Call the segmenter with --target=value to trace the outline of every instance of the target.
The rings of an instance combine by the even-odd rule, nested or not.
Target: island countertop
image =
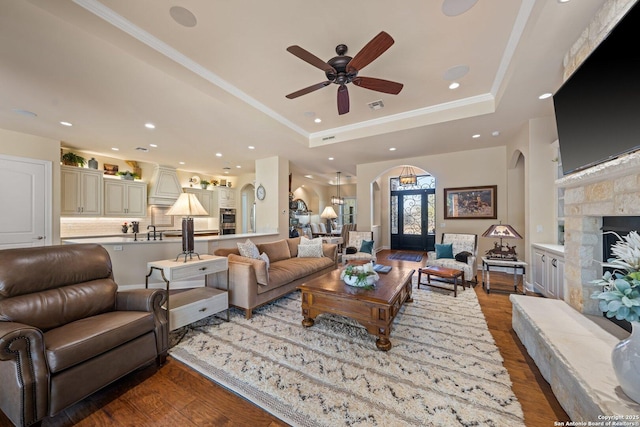
[[[95,236],[69,237],[60,239],[64,244],[93,243],[102,245],[121,244],[125,245],[134,244],[151,244],[174,243],[183,241],[181,237],[168,236],[164,236],[161,241],[158,236],[155,240],[151,239],[147,241],[146,233],[140,233],[135,241],[133,234],[124,234],[120,236]],[[243,233],[241,234],[213,235],[203,236],[194,236],[194,242],[205,242],[226,240],[243,239],[258,237],[277,235],[279,233]]]

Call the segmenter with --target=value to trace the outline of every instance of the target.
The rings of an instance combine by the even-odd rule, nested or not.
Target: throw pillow
[[[467,251],[463,251],[455,255],[455,257],[456,261],[466,263],[468,262],[468,258],[473,255],[469,252]]]
[[[309,244],[316,245],[322,245],[322,238],[320,237],[312,239],[308,239],[307,237],[303,236],[302,236],[300,240],[300,245],[311,245]]]
[[[445,258],[454,258],[452,244],[435,244],[436,255],[436,259]]]
[[[263,243],[259,245],[259,250],[266,253],[270,260],[270,262],[276,262],[282,260],[291,258],[291,254],[287,240],[281,240],[275,241],[273,242]]]
[[[346,254],[356,254],[357,252],[357,248],[351,246],[346,248]]]
[[[265,261],[267,270],[268,270],[270,265],[270,261],[268,255],[264,252],[261,254],[260,254],[259,258]]]
[[[367,240],[363,240],[361,244],[360,251],[361,252],[372,254],[374,241],[373,240],[369,241]]]
[[[248,238],[244,243],[237,242],[238,250],[241,256],[256,259],[260,257],[260,253],[256,245]]]
[[[312,245],[309,244],[305,245],[299,245],[298,250],[298,258],[318,258],[323,257],[323,251],[321,245]]]

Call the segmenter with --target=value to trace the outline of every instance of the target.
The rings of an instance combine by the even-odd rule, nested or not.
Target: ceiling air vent
[[[322,141],[325,141],[330,140],[335,138],[335,136],[330,136],[326,137],[324,137],[323,136]]]
[[[367,104],[371,110],[378,110],[383,108],[384,106],[383,102],[382,100],[378,100]]]
[[[149,152],[149,149],[145,147],[138,147],[136,148],[135,149],[135,150],[143,152]]]

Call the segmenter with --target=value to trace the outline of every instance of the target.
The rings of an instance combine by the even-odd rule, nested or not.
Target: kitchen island
[[[180,237],[166,237],[147,240],[146,233],[140,233],[135,241],[133,234],[124,234],[117,236],[70,237],[61,239],[63,244],[94,243],[103,246],[108,252],[111,257],[115,281],[118,285],[120,290],[132,289],[145,287],[145,278],[148,273],[147,263],[161,260],[174,259],[182,252],[182,241]],[[195,252],[201,254],[212,254],[215,249],[222,247],[236,247],[236,243],[250,239],[257,243],[263,241],[271,241],[279,233],[254,233],[198,236],[194,236]],[[172,283],[172,289],[190,288],[202,286],[202,280],[187,280],[179,282]],[[164,288],[165,283],[158,279],[149,280],[149,287]]]

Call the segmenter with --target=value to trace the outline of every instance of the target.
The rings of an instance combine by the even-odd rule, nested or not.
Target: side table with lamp
[[[517,292],[518,282],[518,276],[522,277],[522,293],[526,295],[526,288],[524,282],[525,271],[527,263],[518,259],[515,245],[511,246],[503,244],[503,239],[522,239],[522,236],[510,225],[504,224],[500,223],[491,225],[482,235],[483,237],[498,238],[500,243],[494,241],[494,247],[486,252],[484,257],[482,257],[482,272],[483,288],[490,294],[490,270],[505,272],[513,272],[514,278],[514,292]]]
[[[146,267],[150,270],[145,279],[145,287],[149,287],[149,277],[154,276],[164,281],[167,293],[167,299],[164,307],[167,311],[169,326],[168,330],[172,330],[208,316],[226,310],[226,320],[229,321],[228,288],[228,262],[226,257],[204,254],[202,256],[194,251],[194,229],[193,216],[209,215],[202,206],[194,193],[183,193],[165,215],[182,216],[182,252],[174,259],[148,262]],[[205,282],[203,287],[198,287],[170,296],[170,283],[177,280],[183,280],[204,275]],[[208,286],[208,276],[215,273],[222,273],[226,275],[227,290]],[[184,262],[177,261],[184,255]],[[194,253],[198,259],[193,258]]]

